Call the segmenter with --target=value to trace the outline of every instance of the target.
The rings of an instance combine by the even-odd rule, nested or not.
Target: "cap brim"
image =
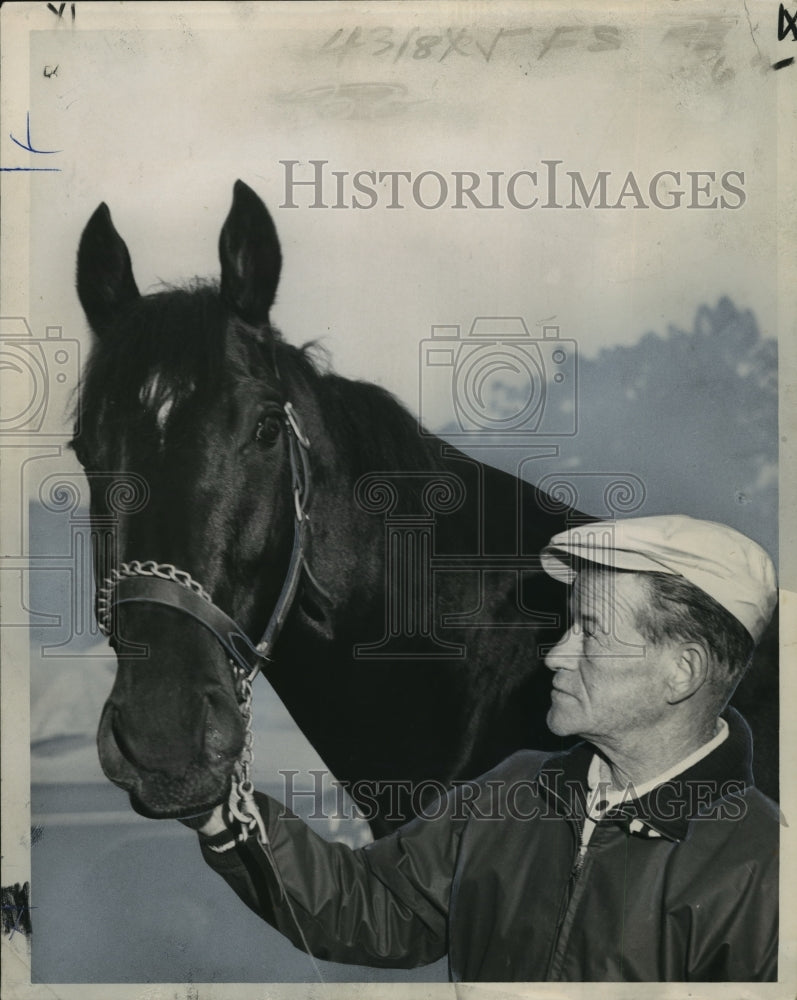
[[[679,575],[674,570],[652,558],[639,553],[615,548],[602,548],[591,545],[572,544],[567,546],[550,545],[541,551],[541,566],[553,578],[570,585],[576,580],[577,572],[573,566],[573,560],[576,559],[609,569],[637,572],[658,572],[670,575]]]

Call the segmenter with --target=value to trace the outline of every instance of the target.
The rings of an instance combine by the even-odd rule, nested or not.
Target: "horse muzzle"
[[[204,717],[200,719],[193,738],[180,740],[177,732],[172,740],[157,739],[140,720],[133,720],[109,700],[103,709],[97,739],[100,762],[104,773],[111,781],[129,794],[131,804],[135,811],[149,818],[184,818],[208,812],[227,798],[234,766],[243,748],[244,732],[238,711],[221,720],[212,705],[205,701]]]

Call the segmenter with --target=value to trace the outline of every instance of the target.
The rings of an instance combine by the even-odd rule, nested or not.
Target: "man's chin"
[[[567,714],[553,705],[547,714],[546,721],[548,727],[552,734],[561,737],[566,737],[578,735],[579,729],[575,719],[568,718]]]

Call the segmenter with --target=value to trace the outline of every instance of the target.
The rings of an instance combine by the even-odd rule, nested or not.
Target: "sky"
[[[43,30],[32,33],[30,96],[33,144],[60,152],[47,158],[61,173],[39,173],[32,184],[30,314],[35,329],[57,322],[84,344],[87,330],[72,287],[74,254],[82,227],[103,199],[130,249],[140,289],[218,273],[217,241],[236,177],[252,186],[272,210],[284,249],[283,276],[273,317],[291,343],[321,337],[339,373],[380,382],[416,412],[420,398],[419,349],[433,324],[458,324],[465,330],[475,316],[523,316],[534,336],[551,317],[587,357],[606,345],[635,343],[647,330],[663,331],[670,322],[688,329],[700,304],[732,292],[739,306],[753,310],[764,333],[777,331],[774,273],[775,99],[773,76],[762,73],[742,7],[729,17],[651,16],[645,22],[606,8],[565,13],[553,3],[516,8],[435,7],[433,12],[400,13],[389,5],[359,17],[325,9],[317,18],[264,14],[185,8],[153,31],[154,13],[127,11],[125,30]],[[309,160],[326,160],[326,201],[334,201],[332,170],[345,173],[345,202],[357,171],[435,171],[453,187],[452,171],[471,171],[488,191],[487,171],[536,171],[541,194],[546,161],[559,160],[560,183],[570,185],[564,171],[579,172],[589,191],[600,171],[608,171],[609,203],[614,203],[630,171],[644,193],[658,171],[678,171],[685,197],[679,209],[635,208],[633,195],[620,208],[560,209],[485,209],[422,208],[410,198],[403,209],[389,210],[384,185],[377,206],[364,210],[308,207],[312,191],[297,188],[293,209],[286,206],[286,160],[300,179],[311,177]],[[743,173],[744,205],[727,208],[690,208],[690,171],[714,171],[716,178],[702,202],[722,193],[719,178],[727,172]],[[434,203],[439,181],[430,176],[419,190],[427,203]],[[517,201],[530,201],[530,178],[517,182]]]

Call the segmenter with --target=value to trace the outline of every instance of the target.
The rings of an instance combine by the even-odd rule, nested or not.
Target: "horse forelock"
[[[162,449],[167,425],[172,415],[191,399],[199,411],[208,410],[223,392],[256,391],[279,398],[284,391],[283,374],[295,384],[297,376],[304,387],[319,377],[319,367],[311,357],[311,348],[296,348],[286,344],[278,330],[272,326],[252,327],[233,315],[221,296],[217,283],[196,280],[182,287],[166,286],[133,302],[121,312],[101,337],[96,337],[84,374],[73,417],[79,418],[83,444],[100,458],[111,441],[144,425],[157,434]]]
[[[113,401],[121,419],[133,417],[141,406],[152,412],[199,389],[210,389],[217,380],[223,353],[224,312],[215,288],[209,285],[183,289],[168,289],[141,298],[125,309],[106,333],[95,341],[83,380],[83,412],[91,414],[109,400]]]
[[[185,287],[168,287],[143,297],[128,307],[104,336],[96,340],[84,377],[80,405],[82,427],[99,452],[115,437],[133,432],[144,423],[152,432],[153,450],[161,451],[168,421],[190,399],[198,411],[209,410],[222,392],[261,391],[283,402],[290,401],[301,416],[312,394],[336,453],[354,478],[374,469],[432,469],[442,467],[437,441],[419,438],[417,420],[390,393],[372,384],[348,380],[331,372],[325,349],[315,341],[298,348],[287,343],[275,327],[252,328],[231,313],[215,283],[195,281]]]

